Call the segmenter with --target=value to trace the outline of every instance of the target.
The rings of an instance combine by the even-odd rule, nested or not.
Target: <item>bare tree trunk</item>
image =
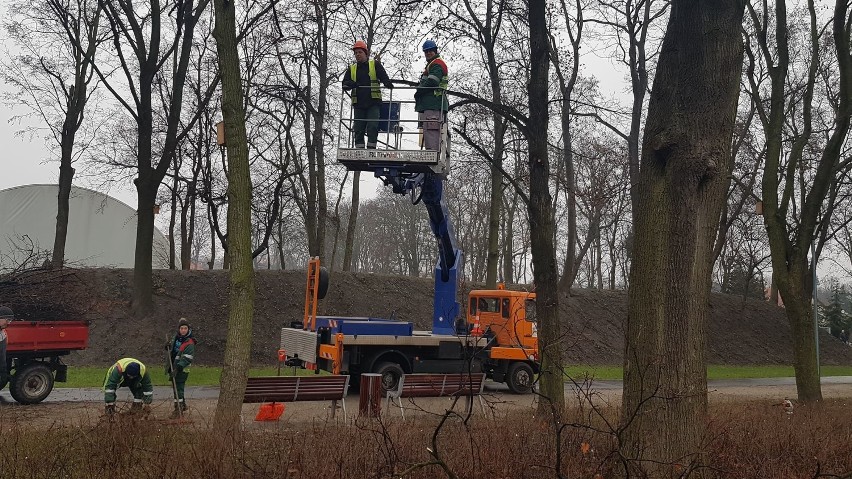
[[[283,239],[284,235],[283,230],[283,213],[279,210],[279,217],[277,223],[277,239],[276,243],[277,247],[277,252],[279,260],[279,269],[284,270],[286,269],[286,267],[283,244]]]
[[[503,200],[502,177],[502,169],[504,145],[505,123],[501,116],[495,113],[492,119],[494,130],[494,145],[491,168],[491,185],[489,205],[488,228],[488,242],[486,272],[486,289],[492,289],[496,288],[500,252],[499,241],[501,210]],[[499,78],[492,78],[492,96],[494,103],[498,104],[502,102],[499,82]]]
[[[630,475],[661,477],[710,474],[704,469],[693,470],[706,462],[701,454],[707,402],[705,351],[707,310],[711,281],[714,239],[725,198],[726,181],[737,103],[742,60],[741,24],[744,5],[740,0],[674,0],[652,91],[644,137],[640,174],[638,209],[634,211],[635,237],[625,332],[625,372],[622,414],[623,440],[620,453],[626,458]]]
[[[564,261],[562,274],[558,286],[560,292],[564,294],[570,293],[570,288],[575,282],[578,271],[578,266],[583,256],[577,257],[576,245],[577,225],[576,190],[576,182],[572,146],[571,142],[570,121],[571,117],[570,98],[563,98],[561,109],[561,119],[563,134],[563,161],[565,168],[565,177],[567,206],[567,249]],[[563,95],[570,95],[570,92],[564,92]]]
[[[138,169],[138,175],[134,182],[137,189],[137,229],[134,260],[134,265],[132,303],[132,310],[137,317],[145,316],[153,312],[153,288],[152,271],[154,216],[154,208],[159,180],[155,183],[152,177],[153,173],[151,166],[151,145],[152,123],[149,91],[147,97],[148,113],[143,109],[139,116],[138,123],[138,151],[137,155]],[[143,105],[146,97],[142,93]],[[142,91],[146,90],[143,84]]]
[[[541,371],[540,375],[541,393],[546,400],[539,401],[539,410],[545,414],[554,414],[560,418],[565,404],[562,366],[562,337],[558,311],[557,272],[554,239],[553,204],[550,189],[550,166],[547,141],[548,121],[548,99],[549,43],[547,33],[548,27],[545,14],[546,0],[530,0],[528,14],[530,34],[530,80],[527,85],[529,100],[529,118],[528,131],[530,181],[528,211],[530,226],[530,235],[534,281],[536,285],[536,314],[538,325]]]
[[[56,221],[55,236],[52,254],[51,267],[55,270],[63,267],[65,260],[65,252],[68,224],[70,213],[70,193],[72,188],[73,178],[75,171],[71,164],[74,135],[67,136],[63,135],[62,142],[62,156],[60,166],[60,173],[58,187],[58,205]]]
[[[240,71],[237,43],[234,4],[226,0],[214,0],[215,18],[214,37],[216,41],[222,80],[222,108],[227,140],[229,173],[228,194],[228,255],[231,259],[230,288],[230,304],[227,339],[225,348],[224,363],[214,425],[218,430],[229,431],[238,426],[244,391],[248,376],[255,288],[252,258],[251,231],[251,183]]]
[[[516,207],[514,206],[504,209],[503,222],[503,277],[505,282],[510,283],[515,282],[514,273],[514,242],[513,240],[514,230],[513,226],[515,210]]]
[[[350,213],[347,226],[343,267],[343,271],[350,271],[352,263],[353,251],[359,209],[360,177],[360,171],[353,172],[353,179],[352,196],[350,208]]]
[[[176,270],[176,258],[175,235],[175,228],[177,221],[178,195],[178,161],[176,160],[170,200],[171,206],[169,225],[169,269]]]
[[[212,217],[214,213],[209,203],[208,202],[207,208],[207,212],[208,220],[210,231],[210,258],[207,264],[209,270],[213,270],[215,265],[216,251],[216,243],[218,240],[215,230],[214,221]]]

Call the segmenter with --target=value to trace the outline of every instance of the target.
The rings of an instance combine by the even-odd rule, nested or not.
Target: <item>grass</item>
[[[795,377],[793,366],[771,365],[732,366],[726,365],[709,365],[708,370],[708,379],[730,379],[763,378]],[[566,367],[566,374],[578,378],[588,375],[597,379],[608,380],[623,380],[623,371],[621,366],[605,365],[578,365]],[[821,376],[852,376],[852,366],[821,366]]]
[[[55,382],[55,387],[60,388],[102,387],[108,367],[74,366],[69,366],[66,383]],[[190,370],[189,386],[218,386],[221,374],[221,367],[193,366]],[[161,367],[150,367],[151,378],[155,386],[171,386],[170,380]],[[262,368],[252,368],[249,376],[273,376],[277,374],[277,367],[266,367]],[[293,375],[293,368],[282,368],[281,375]],[[313,374],[312,371],[297,369],[297,375]]]

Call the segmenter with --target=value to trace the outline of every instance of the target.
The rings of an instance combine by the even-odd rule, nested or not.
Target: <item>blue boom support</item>
[[[455,334],[455,321],[459,314],[460,306],[456,299],[458,282],[457,269],[462,264],[463,254],[456,244],[454,231],[450,218],[449,211],[443,199],[443,190],[444,180],[433,174],[427,174],[422,183],[422,200],[427,209],[433,234],[438,238],[439,254],[439,260],[435,270],[435,292],[433,310],[433,333],[440,334]]]

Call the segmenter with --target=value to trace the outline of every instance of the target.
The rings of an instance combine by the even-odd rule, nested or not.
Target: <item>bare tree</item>
[[[850,52],[850,36],[852,21],[847,0],[836,0],[830,19],[832,42],[836,64],[823,56],[823,32],[827,30],[819,22],[815,1],[808,0],[806,19],[797,23],[804,32],[800,45],[791,45],[797,29],[788,18],[786,0],[777,0],[773,9],[766,1],[749,4],[750,21],[753,33],[748,36],[748,82],[763,129],[766,145],[766,160],[763,171],[762,186],[763,215],[772,257],[773,282],[780,291],[793,335],[794,364],[798,396],[801,401],[818,401],[822,398],[810,305],[812,300],[812,269],[830,233],[831,218],[837,205],[833,183],[852,166],[852,162],[843,152],[852,120],[852,56]],[[823,92],[830,107],[829,112],[815,109],[814,95],[820,78],[831,78]],[[804,58],[795,58],[796,52],[804,52]],[[808,261],[811,245],[816,252]],[[764,87],[763,79],[768,79],[769,85]]]
[[[642,115],[645,108],[644,103],[649,83],[649,60],[656,58],[656,50],[649,54],[648,44],[655,39],[648,37],[652,30],[666,14],[671,0],[599,0],[601,17],[589,20],[599,23],[608,29],[607,34],[614,34],[616,58],[629,69],[632,98],[629,129],[626,133],[619,130],[615,125],[603,120],[601,121],[618,133],[627,141],[630,185],[631,207],[634,216],[637,208],[640,161],[640,152],[639,137],[642,125]]]
[[[559,6],[561,19],[566,28],[570,46],[566,61],[562,56],[554,30],[549,30],[551,57],[553,63],[560,95],[562,142],[562,167],[565,173],[561,180],[564,183],[567,219],[567,245],[562,274],[558,284],[560,292],[565,293],[569,292],[576,276],[577,246],[576,240],[577,229],[576,180],[573,152],[571,119],[574,117],[572,100],[580,69],[580,48],[585,20],[583,13],[586,6],[579,0],[570,5],[566,0],[560,0]]]
[[[289,88],[295,91],[303,107],[300,111],[307,159],[307,168],[300,171],[300,185],[303,190],[305,225],[307,230],[308,246],[311,256],[322,256],[325,245],[328,214],[326,183],[325,147],[326,143],[326,125],[329,103],[329,89],[337,74],[330,69],[330,42],[334,19],[337,12],[346,7],[345,2],[312,0],[295,6],[289,5],[282,11],[273,10],[277,35],[275,43],[280,72]]]
[[[195,27],[210,0],[199,0],[197,6],[193,0],[183,0],[164,6],[157,0],[151,0],[145,8],[129,0],[99,0],[109,23],[115,56],[118,61],[117,69],[123,73],[123,84],[111,76],[105,64],[95,63],[94,68],[101,80],[136,123],[135,165],[138,208],[132,308],[136,314],[143,315],[150,313],[153,307],[152,265],[154,218],[154,207],[158,190],[170,166],[177,147],[195,122],[181,125],[184,87],[191,54]],[[171,80],[168,99],[163,106],[167,117],[158,159],[155,163],[154,138],[154,82]],[[172,61],[174,68],[168,79],[163,71],[163,66]],[[164,22],[172,19],[171,28],[164,29]]]
[[[49,0],[44,2],[15,2],[9,6],[10,16],[6,24],[7,31],[23,53],[12,58],[10,64],[4,65],[2,78],[15,89],[14,95],[8,98],[25,105],[38,115],[50,131],[50,135],[60,148],[60,158],[57,213],[53,249],[50,263],[52,268],[61,268],[65,260],[65,248],[70,210],[69,201],[75,171],[73,163],[85,149],[85,143],[79,146],[77,134],[82,126],[87,104],[96,88],[91,88],[95,53],[102,39],[99,35],[99,25],[102,12],[97,0]]]
[[[706,363],[706,322],[713,261],[713,242],[725,197],[742,62],[742,41],[739,34],[744,8],[741,0],[674,0],[650,98],[642,152],[638,204],[634,212],[635,230],[627,316],[625,324],[624,387],[621,415],[620,453],[626,462],[628,474],[656,476],[700,474],[705,461],[701,454],[707,404]]]
[[[214,424],[220,431],[232,430],[238,424],[243,395],[248,375],[255,288],[251,249],[251,183],[242,89],[234,4],[226,0],[214,0],[215,19],[214,36],[216,42],[222,81],[222,106],[227,142],[229,174],[228,179],[228,219],[230,242],[228,253],[231,259],[229,324],[222,377]]]
[[[550,405],[557,414],[561,414],[565,402],[562,367],[561,326],[558,314],[557,271],[554,242],[553,205],[550,186],[550,161],[548,153],[547,133],[549,120],[548,99],[549,51],[548,26],[545,13],[547,3],[543,0],[529,0],[528,19],[530,50],[530,78],[527,86],[529,102],[529,117],[527,136],[529,155],[529,200],[527,204],[530,226],[533,273],[537,296],[536,311],[539,328],[539,345],[541,365],[541,392],[552,404],[541,403],[540,408],[547,411]]]

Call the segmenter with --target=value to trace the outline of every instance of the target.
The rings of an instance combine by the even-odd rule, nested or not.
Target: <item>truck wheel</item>
[[[19,369],[12,379],[10,386],[10,392],[13,398],[20,404],[35,404],[44,400],[51,393],[54,383],[54,377],[52,371],[47,365],[40,363],[32,363],[20,369]]]
[[[527,363],[521,362],[514,362],[510,364],[506,377],[506,383],[512,392],[518,394],[525,394],[530,392],[532,387],[534,377],[532,368]]]
[[[382,387],[385,392],[389,391],[396,390],[404,372],[402,368],[399,364],[391,362],[383,362],[376,365],[374,368],[375,373],[381,374]]]

